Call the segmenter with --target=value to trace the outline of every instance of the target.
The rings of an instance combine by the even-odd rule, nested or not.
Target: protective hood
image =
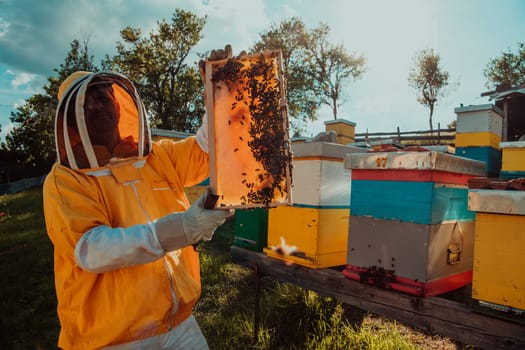
[[[64,80],[58,91],[58,103],[55,120],[55,138],[58,162],[63,165],[75,170],[103,167],[111,161],[133,158],[140,159],[147,155],[151,149],[151,139],[147,116],[142,100],[132,82],[122,75],[114,72],[101,72],[95,73],[79,71],[72,74]]]

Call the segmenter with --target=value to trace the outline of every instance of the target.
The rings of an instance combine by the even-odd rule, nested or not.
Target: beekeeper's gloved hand
[[[233,214],[233,210],[227,210],[205,209],[204,204],[206,192],[194,203],[190,207],[187,211],[178,213],[169,214],[157,220],[153,223],[160,242],[165,251],[170,251],[182,248],[198,242],[202,240],[206,241],[211,239],[216,229],[225,222],[225,219]]]
[[[205,70],[206,65],[206,61],[214,61],[231,58],[233,54],[232,48],[230,44],[226,44],[224,49],[212,50],[210,53],[209,57],[206,58],[206,60],[200,60],[199,63],[199,70],[202,83],[205,85],[206,81]]]

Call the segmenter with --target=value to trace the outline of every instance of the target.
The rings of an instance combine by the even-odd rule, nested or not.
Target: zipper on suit
[[[169,319],[168,330],[172,330],[172,325],[173,317],[178,309],[178,301],[177,297],[173,283],[173,271],[166,257],[163,257],[163,260],[167,275],[170,287],[170,291],[172,300],[172,310]],[[125,184],[131,185],[131,186],[141,209],[147,221],[148,225],[152,225],[152,222],[146,210],[143,205],[138,192],[135,185],[139,181],[137,180],[134,181],[131,181]]]

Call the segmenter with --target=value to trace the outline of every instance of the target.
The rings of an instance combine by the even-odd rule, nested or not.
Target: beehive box
[[[346,250],[348,237],[349,209],[337,209],[285,206],[270,208],[268,216],[268,247],[263,251],[270,257],[312,268],[323,268],[344,265],[346,260]],[[271,248],[281,246],[281,236],[287,245],[296,247],[297,251],[290,255],[285,255]]]
[[[511,142],[501,142],[500,146],[502,153],[502,161],[500,175],[503,179],[508,179],[525,177],[525,141],[515,141]]]
[[[494,148],[498,148],[501,141],[501,137],[491,132],[475,132],[471,133],[456,133],[456,137],[455,142],[456,147],[475,147],[486,146]]]
[[[336,143],[341,144],[349,144],[355,142],[355,129],[356,123],[347,120],[341,119],[337,119],[333,120],[324,121],[325,127],[326,132],[332,131],[336,133]]]
[[[469,194],[469,209],[476,213],[475,228],[472,298],[481,302],[482,306],[516,315],[521,315],[521,320],[525,322],[525,259],[523,253],[525,249],[525,191],[482,189],[470,189]]]
[[[384,139],[386,140],[371,141],[367,143],[373,151],[380,151],[394,147],[400,148],[402,146],[397,142],[396,142],[392,139]]]
[[[456,137],[456,155],[485,162],[487,163],[487,176],[499,176],[499,172],[501,165],[501,153],[499,150],[499,144],[502,138],[503,122],[503,111],[497,107],[491,104],[483,104],[456,108],[455,113],[457,114]]]
[[[344,265],[346,257],[350,193],[350,171],[345,169],[343,162],[345,154],[366,151],[361,148],[325,142],[314,142],[293,145],[293,173],[294,183],[292,189],[293,205],[269,209],[268,240],[269,249],[264,250],[269,256],[313,268],[321,268],[333,266]],[[298,247],[298,253],[290,256],[284,256],[273,251],[270,247],[280,245],[282,236],[287,244]]]
[[[349,279],[357,280],[406,293],[422,296],[438,295],[471,283],[472,275],[474,220],[448,220],[437,224],[427,225],[408,222],[377,219],[372,217],[351,215],[351,224],[348,241],[347,266],[343,272]]]
[[[224,60],[206,62],[206,84],[205,88],[209,130],[210,184],[211,193],[219,198],[215,208],[234,208],[271,207],[290,203],[291,171],[291,159],[284,78],[282,74],[281,51],[270,51],[257,54]]]
[[[317,208],[334,208],[338,209],[345,208],[349,208],[350,192],[350,170],[346,170],[343,163],[344,155],[348,153],[363,153],[367,150],[357,147],[325,142],[312,142],[310,143],[295,144],[292,146],[293,158],[292,177],[294,180],[292,190],[293,205],[297,206]]]
[[[345,159],[345,168],[351,170],[351,192],[350,209],[353,216],[368,216],[381,219],[427,224],[437,224],[444,220],[467,219],[473,219],[474,214],[467,211],[468,179],[474,176],[483,176],[485,169],[485,163],[440,152],[375,152],[366,154],[346,154]]]
[[[268,232],[268,209],[264,208],[252,208],[248,209],[235,209],[235,223],[234,238],[232,244],[241,247],[260,252],[267,246]]]
[[[470,283],[472,274],[472,250],[474,213],[468,211],[468,180],[473,177],[482,176],[485,172],[485,163],[444,153],[426,152],[385,152],[365,154],[349,154],[345,156],[345,168],[352,170],[352,187],[350,205],[350,225],[348,239],[347,265],[343,273],[349,278],[421,296],[437,295],[460,287]]]
[[[478,147],[457,147],[455,150],[455,154],[458,156],[485,162],[487,167],[487,176],[492,177],[497,177],[500,175],[501,163],[502,158],[500,149],[495,148],[487,146],[482,146]]]
[[[483,132],[489,132],[500,138],[502,137],[503,115],[504,115],[503,111],[494,105],[490,104],[485,104],[481,105],[475,105],[455,108],[454,111],[457,115],[456,132],[460,134]]]

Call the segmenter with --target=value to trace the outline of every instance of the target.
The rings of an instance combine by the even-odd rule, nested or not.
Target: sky
[[[486,97],[481,97],[481,93],[488,90],[483,72],[489,62],[504,52],[517,53],[518,43],[525,42],[525,0],[292,0],[86,0],[68,1],[0,0],[0,138],[12,127],[9,119],[10,113],[32,95],[41,92],[48,79],[64,61],[72,40],[88,40],[90,50],[95,56],[95,63],[99,64],[106,54],[113,55],[122,29],[128,26],[139,28],[145,36],[156,29],[156,22],[163,19],[169,22],[177,7],[201,16],[208,16],[202,39],[194,50],[194,58],[188,64],[196,64],[196,54],[223,47],[228,43],[232,45],[234,53],[249,49],[271,25],[295,16],[301,19],[310,30],[324,22],[330,27],[329,41],[334,44],[342,44],[349,54],[362,55],[366,58],[366,71],[360,80],[350,82],[343,92],[343,103],[339,110],[338,118],[356,123],[356,132],[400,131],[428,130],[428,109],[417,102],[415,90],[408,85],[408,76],[415,54],[422,49],[433,48],[441,58],[441,67],[450,74],[449,82],[456,87],[439,101],[434,112],[434,129],[439,125],[443,128],[456,119],[455,107],[493,103]],[[322,108],[318,120],[307,125],[306,136],[313,137],[325,129],[324,121],[334,120],[330,109]]]

